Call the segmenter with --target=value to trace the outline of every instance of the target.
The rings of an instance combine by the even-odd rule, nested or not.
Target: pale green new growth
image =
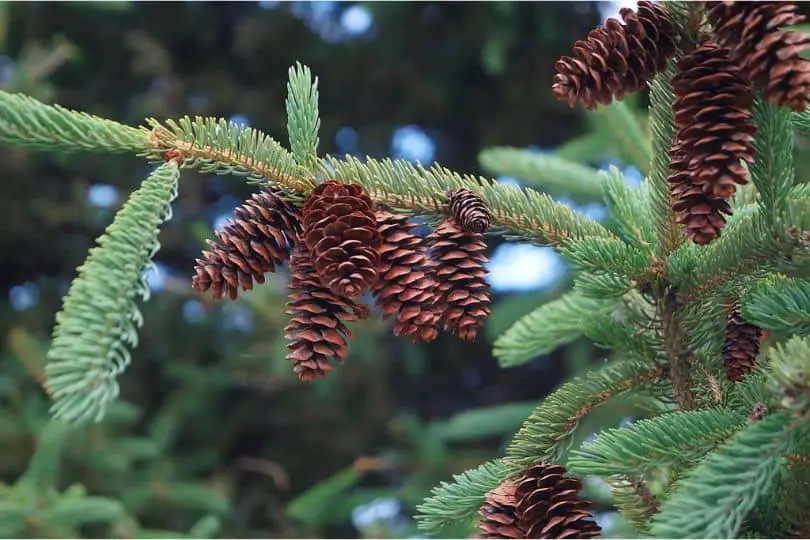
[[[734,538],[740,530],[747,515],[761,497],[770,491],[778,475],[783,453],[789,449],[790,413],[780,412],[769,416],[739,432],[727,442],[711,453],[696,467],[688,472],[677,484],[675,493],[664,502],[660,511],[652,517],[650,535],[659,538]]]
[[[310,175],[314,175],[316,165],[318,161],[318,152],[320,123],[318,107],[318,81],[317,77],[313,80],[309,68],[297,62],[289,71],[286,106],[288,120],[287,125],[291,151],[297,163],[305,168]]]
[[[599,311],[609,311],[618,304],[616,299],[606,300],[587,298],[575,292],[570,292],[560,298],[541,306],[520,319],[495,341],[493,352],[502,367],[511,367],[520,365],[539,355],[546,354],[582,335],[583,330],[582,319]]]
[[[0,144],[46,150],[71,152],[88,151],[102,151],[120,153],[134,153],[143,151],[149,147],[147,130],[130,127],[119,123],[80,112],[72,111],[58,105],[49,106],[27,96],[0,91]]]
[[[767,103],[758,97],[753,110],[757,131],[755,139],[755,161],[750,170],[752,180],[760,195],[760,204],[762,210],[772,221],[782,208],[783,201],[794,182],[793,163],[793,133],[790,111]]]
[[[602,193],[602,176],[594,169],[559,157],[553,154],[537,153],[511,147],[497,147],[484,150],[479,154],[478,159],[483,169],[494,175],[513,177],[521,180],[530,186],[539,188],[556,196],[564,195],[583,202],[600,201]]]
[[[648,419],[639,420],[627,428],[603,430],[593,442],[586,443],[580,449],[572,451],[568,461],[568,468],[573,474],[607,476],[617,474],[638,474],[662,466],[689,462],[699,458],[717,444],[732,435],[742,424],[743,418],[739,414],[721,409],[707,409],[696,411],[678,411]]]
[[[437,534],[443,529],[455,523],[473,519],[484,500],[486,493],[499,485],[507,474],[507,468],[501,460],[495,460],[483,464],[475,468],[453,476],[452,482],[442,482],[431,490],[431,494],[422,504],[418,506],[415,518],[421,530],[429,534]]]
[[[171,203],[177,194],[179,167],[175,162],[168,162],[152,172],[140,188],[133,193],[97,243],[78,272],[65,299],[62,311],[57,315],[52,344],[48,356],[46,387],[53,400],[52,410],[55,417],[74,422],[91,419],[97,421],[102,418],[109,403],[119,392],[117,377],[130,363],[130,349],[137,345],[139,328],[142,322],[137,299],[148,300],[150,290],[145,275],[158,248],[159,225],[171,217]]]

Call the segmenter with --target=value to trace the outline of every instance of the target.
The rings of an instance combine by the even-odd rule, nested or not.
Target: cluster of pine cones
[[[426,238],[417,234],[407,216],[393,214],[378,208],[360,186],[328,180],[314,188],[300,209],[266,187],[235,210],[235,216],[207,242],[209,247],[197,261],[191,287],[201,292],[211,290],[214,298],[237,298],[239,290],[251,290],[254,282],[263,283],[267,274],[289,260],[291,290],[287,307],[291,318],[286,330],[290,360],[297,375],[304,382],[320,378],[346,357],[350,332],[345,323],[370,317],[371,310],[361,297],[371,292],[384,319],[395,316],[394,334],[423,342],[435,340],[441,327],[464,340],[473,340],[489,313],[490,291],[486,276],[483,234],[490,224],[490,215],[483,201],[472,190],[456,189],[448,191],[447,217]]]
[[[558,60],[552,88],[555,95],[572,106],[579,102],[591,109],[639,90],[676,57],[677,74],[673,77],[675,134],[672,144],[669,182],[671,206],[686,236],[698,245],[705,245],[719,237],[731,210],[728,201],[738,186],[748,183],[748,173],[742,162],[753,163],[755,128],[751,112],[756,92],[765,102],[803,112],[810,103],[810,61],[800,56],[810,48],[810,37],[801,32],[781,30],[805,21],[795,3],[774,1],[746,2],[730,0],[687,3],[692,28],[678,36],[668,5],[641,0],[636,11],[625,7],[620,12],[622,22],[612,18],[573,46],[574,55]]]

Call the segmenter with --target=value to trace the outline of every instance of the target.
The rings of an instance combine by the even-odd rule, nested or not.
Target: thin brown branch
[[[680,321],[680,311],[673,294],[668,294],[659,301],[658,310],[662,328],[664,349],[669,365],[669,374],[679,410],[691,410],[695,408],[695,398],[691,387],[690,364],[690,358],[691,354],[684,342],[685,333]]]

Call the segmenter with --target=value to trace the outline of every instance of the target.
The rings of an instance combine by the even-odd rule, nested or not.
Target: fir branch
[[[674,61],[670,61],[667,69],[656,76],[650,89],[650,126],[652,137],[652,159],[650,167],[650,183],[651,187],[650,212],[662,251],[659,256],[665,256],[679,244],[680,237],[674,214],[671,209],[667,179],[669,175],[670,153],[675,131],[672,107],[674,96],[671,86],[671,80],[676,71]]]
[[[197,169],[206,174],[231,175],[242,176],[254,182],[260,182],[267,178],[280,187],[307,192],[314,184],[299,178],[299,168],[291,154],[272,138],[255,129],[228,122],[223,119],[197,117],[193,119],[186,116],[177,121],[167,120],[164,125],[152,118],[146,120],[152,129],[150,136],[152,147],[145,155],[151,163],[163,162],[167,156],[180,159],[183,169]]]
[[[140,152],[149,148],[148,131],[142,128],[135,128],[81,112],[73,111],[57,105],[48,105],[28,96],[0,91],[0,143],[9,146],[64,152],[101,151],[117,153]]]
[[[582,319],[586,316],[595,312],[609,311],[617,305],[617,300],[600,300],[584,297],[574,292],[570,292],[560,298],[549,302],[529,313],[517,321],[494,342],[494,354],[502,367],[512,367],[520,365],[539,355],[546,354],[565,344],[574,340],[583,333]]]
[[[770,415],[758,422],[751,423],[706,457],[701,464],[687,473],[677,484],[677,491],[663,503],[660,511],[651,518],[650,535],[654,537],[679,538],[734,538],[739,531],[746,516],[760,498],[770,492],[778,476],[783,453],[789,448],[789,437],[791,430],[790,413],[782,412]]]
[[[579,449],[573,451],[566,465],[573,474],[606,476],[618,474],[642,474],[655,468],[697,460],[720,442],[733,435],[742,424],[745,417],[731,411],[720,409],[708,409],[695,411],[678,411],[648,419],[642,419],[623,429],[610,429],[601,431],[593,442],[586,443]]]
[[[568,140],[555,149],[554,153],[558,158],[582,164],[594,161],[604,156],[606,143],[611,139],[608,135],[598,132],[594,132],[579,136]]]
[[[571,380],[546,397],[530,416],[513,439],[507,451],[505,460],[511,471],[518,473],[536,463],[559,463],[563,454],[567,451],[572,441],[572,435],[582,419],[589,413],[615,396],[631,390],[646,382],[654,380],[662,375],[662,367],[645,362],[625,360],[609,362],[583,376]]]
[[[655,513],[660,505],[658,498],[651,491],[642,476],[620,476],[608,481],[612,495],[612,502],[623,518],[629,522],[637,531],[644,531],[647,526],[647,521],[651,515]]]
[[[574,290],[583,296],[598,299],[603,299],[618,298],[626,294],[632,289],[634,285],[632,281],[626,277],[614,274],[602,273],[583,272],[578,274],[574,281]]]
[[[651,262],[650,253],[641,250],[625,243],[617,238],[608,238],[591,237],[572,240],[560,249],[560,254],[579,269],[599,273],[608,273],[634,279],[648,271]]]
[[[57,317],[46,369],[46,387],[53,400],[52,411],[55,417],[74,422],[92,419],[98,421],[103,417],[108,403],[118,395],[117,377],[130,362],[130,348],[137,345],[137,330],[143,319],[136,303],[137,298],[148,299],[150,291],[145,275],[159,246],[157,239],[160,225],[171,217],[171,203],[177,194],[179,167],[175,161],[169,161],[152,172],[143,184],[129,198],[78,270],[78,276],[73,282]]]
[[[806,136],[810,136],[810,110],[806,110],[798,113],[792,113],[790,116],[791,122],[794,128],[800,133]]]
[[[596,118],[595,121],[604,123],[610,133],[615,139],[618,146],[621,150],[621,154],[629,157],[631,161],[644,175],[648,174],[652,155],[651,143],[649,138],[642,128],[636,116],[626,102],[614,100],[609,106],[597,108],[593,113]]]
[[[784,199],[794,183],[793,154],[793,129],[790,110],[766,102],[759,96],[755,101],[753,113],[757,129],[754,143],[755,149],[755,162],[750,169],[751,179],[760,195],[760,205],[764,214],[772,221],[780,211]]]
[[[506,478],[508,472],[505,464],[499,459],[482,464],[474,469],[469,470],[453,476],[452,482],[442,482],[432,489],[431,493],[418,508],[415,516],[419,529],[428,534],[437,534],[445,528],[463,520],[470,520],[474,518],[484,501],[487,492],[501,484]]]
[[[649,181],[645,181],[640,188],[635,189],[628,185],[621,172],[616,167],[611,166],[603,182],[604,192],[604,198],[611,217],[616,223],[616,228],[621,238],[629,244],[646,251],[652,251],[657,244],[658,239],[655,235],[649,210],[650,206],[651,188]]]
[[[590,167],[549,154],[533,152],[516,148],[502,147],[484,149],[478,156],[478,160],[483,169],[493,175],[513,177],[523,181],[532,187],[539,188],[554,195],[566,195],[580,202],[601,201],[603,176],[598,171]]]
[[[792,278],[779,274],[768,276],[746,292],[742,300],[742,312],[745,320],[761,328],[791,334],[806,335],[810,334],[810,282],[802,279]]]
[[[290,68],[287,89],[286,109],[288,119],[287,126],[291,150],[296,162],[306,168],[310,174],[314,174],[318,159],[317,153],[319,141],[320,120],[318,106],[318,81],[317,77],[313,80],[309,68],[296,62],[296,65]]]
[[[501,234],[508,239],[520,239],[540,244],[561,244],[572,238],[591,236],[612,237],[611,233],[600,224],[534,190],[523,190],[482,178],[459,174],[435,164],[428,169],[400,160],[394,161],[387,159],[379,161],[368,157],[365,162],[348,155],[344,161],[328,156],[326,165],[338,180],[360,184],[375,201],[395,212],[413,213],[431,216],[445,213],[447,190],[454,188],[467,188],[479,195],[485,203],[492,217],[491,234]]]
[[[810,338],[803,338],[795,336],[783,344],[776,345],[769,352],[770,361],[766,374],[770,388],[783,398],[780,402],[781,406],[794,409],[804,414],[810,406],[810,380],[807,375],[810,371]]]

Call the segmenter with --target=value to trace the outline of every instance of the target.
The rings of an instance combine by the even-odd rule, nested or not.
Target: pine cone
[[[478,526],[478,538],[484,539],[488,538],[511,539],[527,538],[524,531],[519,528],[516,512],[517,501],[515,494],[517,483],[507,481],[487,493],[485,500],[479,511],[480,520]]]
[[[526,532],[525,538],[591,538],[599,536],[601,532],[600,526],[595,522],[589,509],[591,503],[578,495],[583,486],[578,479],[566,475],[566,469],[559,465],[541,465],[530,468],[517,482],[515,493],[519,528]]]
[[[484,233],[489,227],[491,220],[489,212],[483,200],[476,194],[472,191],[464,188],[451,189],[447,193],[449,210],[451,215],[465,232],[480,233]]]
[[[315,187],[305,203],[302,211],[305,242],[315,262],[316,269],[326,286],[342,296],[355,299],[376,282],[381,237],[377,229],[373,203],[358,184],[346,185],[331,179]]]
[[[643,0],[638,2],[638,13],[628,8],[621,9],[620,14],[624,24],[613,18],[607,20],[604,27],[596,28],[589,33],[586,40],[577,41],[573,48],[574,56],[563,56],[555,65],[556,73],[553,79],[552,89],[556,97],[573,107],[580,100],[587,109],[594,109],[598,104],[609,105],[613,99],[621,100],[624,96],[638,91],[659,72],[665,69],[667,62],[676,52],[675,33],[667,8],[662,5]]]
[[[763,330],[748,323],[743,319],[739,302],[734,302],[727,316],[723,353],[725,371],[728,379],[734,382],[741,382],[745,375],[749,374],[754,369],[759,351]]]
[[[312,259],[303,242],[299,242],[290,260],[290,288],[296,291],[289,295],[287,314],[292,316],[289,325],[285,328],[289,352],[287,359],[292,362],[294,371],[302,381],[309,381],[324,377],[327,372],[333,369],[330,359],[340,362],[347,356],[347,340],[351,338],[351,333],[343,323],[369,317],[369,311],[367,306],[342,297],[324,287],[314,267]]]
[[[408,222],[408,217],[379,211],[377,215],[378,228],[382,237],[382,246],[380,250],[381,261],[378,271],[380,277],[373,289],[377,299],[376,305],[381,308],[384,320],[397,312],[397,318],[394,328],[395,336],[408,336],[414,341],[431,342],[437,337],[440,314],[438,309],[436,283],[425,251],[423,238],[411,232],[415,225]]]
[[[796,25],[804,21],[805,17],[798,13],[796,2],[780,1],[747,2],[731,1],[707,1],[708,19],[714,27],[719,43],[731,51],[731,60],[740,67],[748,80],[763,90],[763,96],[768,102],[800,112],[805,110],[810,102],[810,61],[800,57],[801,53],[810,49],[810,37],[800,32],[785,32],[778,28]]]
[[[428,236],[428,243],[432,251],[432,258],[435,263],[435,271],[444,328],[464,340],[471,341],[475,339],[478,329],[489,315],[490,292],[488,283],[486,279],[487,271],[484,265],[488,260],[484,254],[486,247],[481,234],[463,232],[452,217],[448,217]]]
[[[235,219],[229,219],[222,230],[215,231],[216,240],[206,240],[211,251],[203,251],[202,258],[196,260],[195,273],[192,279],[192,287],[201,292],[213,288],[213,298],[218,299],[224,295],[237,299],[239,286],[244,290],[252,289],[254,280],[259,283],[265,283],[264,273],[275,272],[275,266],[280,265],[289,257],[288,242],[291,246],[301,231],[299,210],[271,191],[264,187],[260,192],[252,194],[248,200],[234,211]]]
[[[724,199],[705,193],[703,187],[693,183],[689,165],[689,157],[683,149],[682,143],[676,143],[671,150],[670,175],[668,179],[671,205],[673,210],[676,214],[676,222],[683,225],[685,235],[698,245],[706,245],[720,236],[725,224],[725,218],[723,214],[731,215],[732,211],[728,202]]]

